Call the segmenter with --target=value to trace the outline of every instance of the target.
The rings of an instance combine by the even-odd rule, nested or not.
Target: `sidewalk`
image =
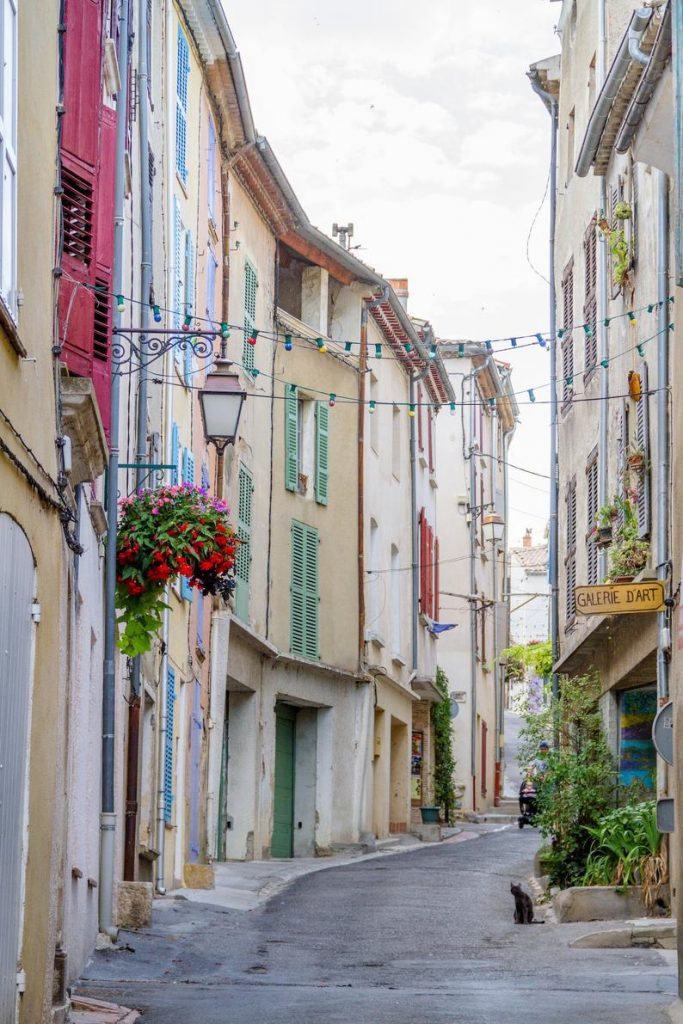
[[[309,874],[356,863],[360,860],[368,860],[425,849],[429,845],[435,846],[475,838],[478,833],[460,828],[443,828],[441,843],[430,844],[422,842],[409,835],[378,842],[376,851],[367,853],[361,851],[328,857],[284,859],[257,861],[243,861],[220,862],[215,864],[215,887],[211,889],[198,889],[180,888],[168,891],[166,895],[155,900],[181,899],[239,911],[249,911],[255,909],[280,892],[294,880]]]
[[[132,1024],[139,1019],[140,1015],[136,1010],[95,999],[78,996],[73,996],[68,1016],[68,1024]]]

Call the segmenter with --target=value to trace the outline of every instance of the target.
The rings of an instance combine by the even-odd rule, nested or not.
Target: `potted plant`
[[[627,464],[629,468],[638,472],[642,472],[646,467],[646,456],[643,446],[633,445],[628,448],[626,455]]]
[[[595,542],[598,547],[604,547],[611,543],[613,532],[613,524],[618,514],[618,509],[615,498],[615,503],[609,503],[601,507],[598,511],[596,519],[596,529]]]
[[[122,627],[117,643],[124,654],[132,657],[150,650],[153,636],[162,624],[165,585],[181,576],[187,579],[190,587],[198,589],[204,594],[220,594],[227,597],[234,587],[233,571],[237,540],[228,519],[228,508],[224,502],[208,495],[206,488],[185,484],[138,491],[134,496],[124,498],[119,502],[122,513],[118,529],[117,549],[116,604],[120,612],[117,622]]]

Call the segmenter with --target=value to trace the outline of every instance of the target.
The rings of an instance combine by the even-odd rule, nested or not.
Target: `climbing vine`
[[[435,802],[441,809],[443,820],[449,822],[455,805],[454,774],[456,764],[453,753],[451,725],[451,705],[448,680],[442,668],[437,668],[436,679],[436,686],[442,697],[441,701],[432,705],[431,713],[434,732],[435,754],[435,771],[434,776]]]

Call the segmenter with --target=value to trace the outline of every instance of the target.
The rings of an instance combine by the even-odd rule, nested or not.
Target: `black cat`
[[[534,911],[532,899],[518,884],[511,883],[510,889],[515,901],[514,922],[517,924],[541,924],[545,922],[534,921]]]

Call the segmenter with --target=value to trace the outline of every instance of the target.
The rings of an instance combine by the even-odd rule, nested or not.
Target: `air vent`
[[[62,202],[63,220],[63,253],[88,265],[92,259],[93,241],[93,216],[92,185],[65,167],[62,172],[62,182],[64,193]]]
[[[109,282],[104,280],[96,280],[94,312],[93,355],[95,359],[107,362],[109,354],[111,323],[111,297],[109,293]]]

